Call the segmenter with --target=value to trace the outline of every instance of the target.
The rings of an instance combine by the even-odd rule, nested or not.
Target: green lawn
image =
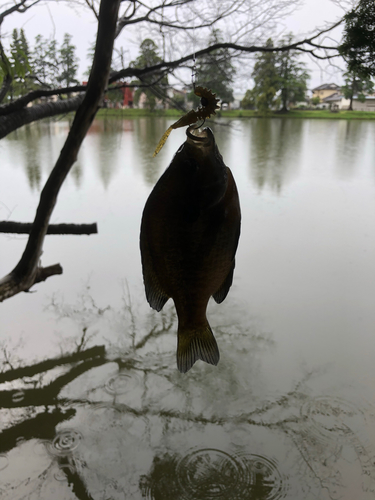
[[[226,110],[217,112],[217,117],[240,118],[253,118],[257,117],[280,118],[286,117],[291,118],[345,119],[347,120],[354,119],[375,120],[375,112],[349,111],[331,112],[328,110],[293,110],[284,114],[271,112],[267,114],[262,114],[257,111],[247,110]],[[107,116],[126,117],[160,116],[171,117],[178,117],[182,115],[180,111],[172,109],[166,110],[159,110],[152,112],[146,109],[99,109],[97,116],[98,118]]]

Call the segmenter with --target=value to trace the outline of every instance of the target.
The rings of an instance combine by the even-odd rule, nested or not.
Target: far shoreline
[[[212,118],[275,118],[312,119],[333,119],[356,120],[375,120],[375,111],[352,111],[344,110],[332,112],[329,110],[291,110],[285,113],[275,112],[262,113],[258,111],[250,110],[219,110]],[[128,118],[149,117],[157,117],[176,118],[181,117],[183,113],[174,109],[149,111],[148,109],[141,109],[131,108],[125,109],[105,108],[101,108],[96,115],[97,118],[112,117],[124,117]]]

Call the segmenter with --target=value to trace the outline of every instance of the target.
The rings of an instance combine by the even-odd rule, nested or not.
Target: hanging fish
[[[147,201],[142,216],[140,243],[146,297],[151,307],[159,312],[170,297],[174,300],[178,318],[177,366],[181,373],[187,372],[198,359],[214,365],[219,362],[219,350],[206,316],[206,308],[211,295],[218,304],[225,299],[232,284],[236,253],[240,232],[240,206],[235,182],[230,169],[226,166],[218,149],[211,129],[205,128],[200,132],[190,127],[186,131],[187,139],[178,150],[169,166],[156,184]]]

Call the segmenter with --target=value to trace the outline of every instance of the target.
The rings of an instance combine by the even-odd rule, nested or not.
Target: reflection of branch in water
[[[129,314],[130,318],[131,327],[131,331],[132,347],[134,348],[135,343],[136,329],[136,324],[135,317],[132,304],[130,292],[127,280],[126,280],[122,282],[122,298],[124,306],[123,307],[125,311]]]
[[[0,373],[0,383],[6,382],[20,378],[33,376],[52,369],[58,366],[71,363],[76,363],[76,362],[91,358],[102,357],[105,355],[105,350],[104,346],[96,346],[94,347],[83,351],[70,354],[56,358],[50,359],[28,366],[13,369],[6,372]]]
[[[71,408],[63,412],[59,409],[49,412],[45,412],[38,415],[33,418],[28,419],[16,424],[11,427],[0,432],[0,453],[5,453],[16,447],[17,444],[20,437],[25,441],[33,439],[47,440],[51,440],[54,438],[56,431],[56,426],[62,422],[70,419],[75,415],[76,410]]]
[[[176,316],[173,309],[170,310],[169,319],[168,314],[165,310],[160,313],[161,326],[157,325],[154,325],[149,333],[144,336],[134,347],[136,350],[143,348],[150,339],[155,338],[167,332],[171,329],[175,322]]]
[[[94,367],[100,366],[106,362],[104,346],[98,346],[94,349],[90,349],[89,355],[85,352],[77,353],[75,357],[79,355],[83,361],[76,366],[72,367],[68,372],[60,376],[44,387],[40,388],[26,389],[22,390],[16,389],[0,391],[0,408],[9,408],[33,406],[37,406],[55,404],[58,393],[62,390],[62,388],[83,373]],[[60,361],[56,360],[50,360],[37,364],[39,372],[35,371],[35,367],[24,367],[14,371],[21,373],[34,372],[34,374],[46,371],[43,366],[58,366]],[[10,380],[10,371],[5,374]],[[66,363],[66,356],[63,362]],[[11,380],[16,379],[12,376]],[[93,357],[93,350],[95,353]]]
[[[58,462],[59,466],[66,476],[69,486],[72,486],[72,491],[76,496],[78,500],[93,500],[93,497],[88,493],[86,485],[80,476],[77,470],[76,463],[74,458],[66,457],[59,457]]]

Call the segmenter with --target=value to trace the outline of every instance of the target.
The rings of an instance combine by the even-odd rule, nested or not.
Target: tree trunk
[[[34,283],[37,276],[39,260],[41,256],[44,239],[52,212],[56,203],[59,191],[65,179],[76,159],[81,144],[94,118],[104,94],[109,76],[119,5],[121,0],[102,0],[100,7],[98,30],[93,64],[84,99],[77,111],[69,134],[58,159],[41,193],[40,199],[33,225],[25,250],[19,262],[11,272],[0,281],[0,302],[24,290],[28,290]]]
[[[355,88],[355,74],[353,77],[351,89],[350,102],[350,104],[348,110],[353,111],[353,99]]]

